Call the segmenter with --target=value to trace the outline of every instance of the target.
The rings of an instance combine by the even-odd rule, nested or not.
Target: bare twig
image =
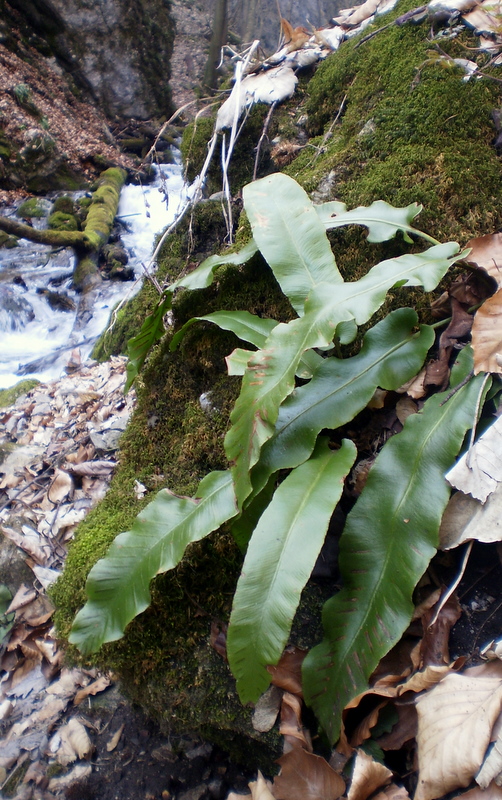
[[[276,106],[276,101],[274,101],[271,106],[265,120],[260,138],[256,147],[256,153],[253,174],[253,181],[256,179],[258,168],[261,147],[262,143],[267,136],[268,129],[273,112]]]
[[[464,574],[473,544],[473,539],[468,544],[466,548],[459,573],[457,577],[440,601],[436,612],[428,627],[432,627],[436,623],[440,613],[459,584]]]

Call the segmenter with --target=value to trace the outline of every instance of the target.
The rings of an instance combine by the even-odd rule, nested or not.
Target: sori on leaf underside
[[[129,345],[128,385],[134,380],[153,344],[164,334],[163,319],[176,289],[204,288],[212,282],[216,266],[246,263],[259,249],[298,316],[286,324],[245,312],[215,312],[198,318],[232,331],[255,349],[237,349],[227,357],[229,374],[242,374],[241,392],[232,411],[225,446],[230,469],[208,474],[201,482],[194,498],[178,497],[166,489],[160,491],[125,533],[121,533],[87,577],[87,602],[75,619],[69,639],[84,653],[94,652],[104,643],[119,639],[130,621],[150,605],[150,579],[175,567],[188,547],[228,522],[245,559],[236,589],[227,636],[227,655],[242,703],[256,702],[271,680],[267,665],[277,664],[286,645],[297,606],[320,551],[343,484],[356,459],[356,447],[349,439],[334,448],[326,432],[342,427],[366,407],[378,387],[394,391],[418,373],[434,340],[433,327],[418,324],[417,314],[410,308],[395,309],[366,332],[359,353],[343,360],[330,354],[335,337],[342,344],[354,341],[358,327],[370,321],[393,287],[419,286],[433,291],[450,266],[464,256],[456,243],[440,244],[412,226],[420,206],[395,208],[382,201],[348,211],[339,201],[314,206],[298,183],[283,174],[274,174],[244,187],[243,199],[254,237],[240,252],[207,258],[194,272],[170,285],[158,305]],[[443,393],[432,396],[383,447],[348,518],[340,542],[340,567],[343,589],[325,604],[323,616],[324,639],[306,657],[303,670],[304,694],[332,743],[338,739],[342,712],[348,701],[363,690],[379,661],[400,638],[409,623],[413,609],[412,593],[436,549],[439,524],[450,493],[443,475],[453,463],[478,409],[482,375],[467,382],[446,403]],[[400,232],[408,242],[421,237],[431,246],[422,251],[381,261],[356,282],[344,282],[325,231],[349,224],[365,225],[369,242],[385,242]],[[472,353],[466,346],[457,359],[451,382],[458,384],[471,371]],[[176,348],[192,320],[174,335],[171,346]],[[290,470],[280,483],[278,473]]]

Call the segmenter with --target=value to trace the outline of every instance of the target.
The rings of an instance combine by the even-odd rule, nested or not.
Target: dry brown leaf
[[[502,286],[502,233],[490,234],[472,239],[465,246],[472,249],[466,260],[467,262],[483,269],[495,280],[500,289]]]
[[[345,791],[345,782],[329,765],[324,759],[306,751],[302,748],[296,748],[278,759],[281,769],[281,774],[274,779],[273,788],[274,797],[278,800],[337,800]]]
[[[358,749],[356,753],[351,783],[346,800],[365,800],[379,788],[389,783],[392,777],[392,772],[382,764],[376,761],[362,750]]]
[[[418,721],[415,703],[410,701],[401,703],[397,701],[394,707],[398,714],[398,720],[394,725],[390,732],[382,736],[377,740],[377,744],[384,750],[399,750],[406,742],[415,738],[417,733]]]
[[[493,782],[485,791],[479,787],[475,787],[464,793],[457,795],[457,800],[502,800],[502,788],[498,786]]]
[[[354,27],[358,25],[375,14],[377,10],[382,13],[387,5],[392,7],[392,0],[367,0],[363,4],[347,9],[343,9],[338,17],[334,17],[333,21],[338,24],[345,27]]]
[[[396,413],[399,420],[403,425],[409,416],[418,412],[418,407],[414,400],[410,396],[406,396],[398,401],[396,405]]]
[[[499,714],[502,703],[502,671],[485,671],[480,674],[449,674],[436,686],[417,700],[419,723],[417,740],[419,771],[415,800],[432,800],[454,790],[468,786],[479,769],[488,746],[493,725]]]
[[[271,683],[276,686],[288,692],[295,694],[302,695],[301,671],[303,661],[307,653],[307,651],[294,646],[288,646],[284,651],[277,665],[273,666],[267,666],[267,670],[272,676]]]
[[[446,475],[446,479],[454,487],[484,503],[502,481],[502,417],[498,417],[469,450]]]
[[[100,676],[99,678],[83,688],[80,689],[76,694],[74,700],[74,705],[79,705],[84,699],[90,695],[95,695],[105,690],[111,684],[111,680],[105,676]]]
[[[60,777],[51,779],[48,786],[49,791],[54,792],[58,792],[63,790],[69,786],[78,782],[82,782],[92,774],[92,766],[89,764],[78,764],[70,772]]]
[[[484,504],[475,499],[471,496],[460,491],[456,492],[450,499],[442,518],[439,535],[441,550],[448,550],[459,546],[467,541],[475,539],[484,543],[490,543],[502,541],[502,487],[499,486],[488,498]]]
[[[119,742],[126,724],[122,724],[119,728],[107,743],[106,748],[108,752],[112,752],[117,746]]]
[[[69,722],[62,726],[59,730],[59,734],[61,738],[61,744],[55,755],[57,762],[65,766],[77,759],[87,758],[92,754],[93,746],[91,741],[83,724],[73,717]]]
[[[256,781],[248,783],[251,790],[251,794],[252,800],[275,800],[275,798],[271,791],[267,782],[260,771],[258,771],[258,776]]]
[[[351,748],[357,748],[367,739],[371,737],[371,730],[375,725],[377,723],[380,710],[386,706],[389,702],[385,701],[380,703],[367,715],[359,723],[351,734],[349,741]]]
[[[502,729],[499,729],[498,736],[486,758],[479,772],[476,777],[476,781],[481,788],[487,789],[493,779],[497,785],[502,786]]]
[[[72,474],[80,476],[109,476],[112,471],[114,470],[117,465],[115,461],[96,460],[96,461],[81,462],[70,467]]]
[[[301,714],[302,708],[301,701],[296,695],[285,692],[282,699],[280,725],[279,731],[285,738],[285,749],[287,744],[290,748],[304,748],[312,752],[312,746],[308,732],[302,725]]]
[[[456,594],[453,594],[441,608],[437,619],[431,626],[431,622],[435,617],[437,612],[436,607],[432,607],[422,618],[422,622],[424,629],[424,635],[420,647],[421,667],[436,665],[448,665],[450,662],[448,642],[451,629],[461,616],[461,608]]]
[[[28,587],[26,584],[22,584],[17,591],[5,613],[9,614],[30,603],[36,598],[37,594],[36,590],[32,586]]]
[[[409,795],[404,787],[400,787],[395,784],[391,784],[391,785],[384,788],[373,797],[373,800],[409,800]]]
[[[493,296],[487,299],[475,314],[472,330],[472,346],[474,354],[474,374],[476,375],[481,372],[486,372],[502,374],[502,291],[500,288]]]
[[[57,469],[55,471],[54,478],[48,492],[48,498],[52,503],[57,504],[61,502],[72,495],[74,485],[73,480],[69,474],[63,470]]]
[[[252,725],[254,729],[259,732],[267,732],[271,730],[275,723],[280,709],[282,697],[282,691],[275,686],[271,686],[260,697],[255,706],[252,717]]]
[[[400,387],[398,390],[399,393],[405,393],[415,400],[423,398],[427,393],[425,388],[426,368],[424,367],[418,374],[416,377],[411,379]]]

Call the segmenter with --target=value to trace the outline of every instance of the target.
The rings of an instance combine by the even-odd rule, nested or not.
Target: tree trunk
[[[216,0],[212,36],[209,48],[208,58],[206,64],[203,80],[204,88],[210,91],[214,90],[217,85],[217,67],[220,61],[222,46],[226,43],[227,33],[227,0]]]

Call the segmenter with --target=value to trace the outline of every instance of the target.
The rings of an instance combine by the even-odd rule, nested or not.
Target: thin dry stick
[[[475,437],[476,431],[480,410],[481,403],[487,381],[491,378],[491,373],[486,373],[483,380],[478,396],[475,410],[474,414],[474,418],[470,436],[468,452],[467,451],[466,462],[467,465],[470,469],[470,459]]]
[[[458,576],[448,590],[441,600],[437,611],[428,627],[430,628],[436,623],[440,613],[455,590],[459,584],[464,574],[473,544],[473,539],[468,544],[464,554],[464,556]]]
[[[268,129],[273,112],[276,106],[276,101],[274,101],[271,106],[268,113],[264,123],[261,135],[256,148],[256,152],[253,175],[252,181],[256,180],[258,168],[261,147],[262,143],[267,136]]]
[[[317,159],[324,150],[327,141],[328,141],[332,134],[333,129],[343,112],[347,98],[347,94],[345,94],[343,98],[337,113],[328,130],[324,135],[321,144],[317,147],[317,151],[314,157],[310,163],[309,162],[309,167],[316,163]]]

